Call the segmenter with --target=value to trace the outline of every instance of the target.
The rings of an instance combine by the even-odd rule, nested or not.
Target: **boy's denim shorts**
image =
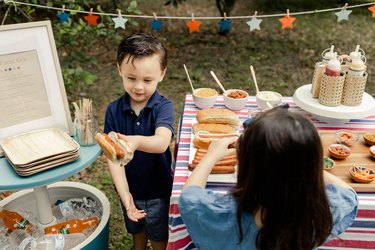
[[[145,210],[147,216],[137,222],[132,221],[127,217],[126,210],[122,204],[122,207],[125,220],[125,225],[128,233],[135,234],[144,231],[150,240],[157,241],[168,241],[168,220],[169,200],[157,198],[158,199],[142,200],[134,200],[135,206],[140,210]]]

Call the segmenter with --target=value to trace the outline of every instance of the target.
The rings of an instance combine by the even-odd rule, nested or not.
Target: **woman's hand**
[[[210,157],[214,159],[216,163],[218,161],[219,161],[226,156],[237,151],[236,150],[235,148],[229,148],[231,144],[235,144],[238,139],[239,138],[229,138],[227,139],[213,140],[210,145],[206,154],[205,157]]]
[[[230,145],[236,142],[238,138],[230,138],[217,140],[212,141],[205,156],[201,159],[197,166],[191,174],[183,187],[183,190],[190,186],[195,185],[204,188],[207,182],[207,179],[210,173],[216,162],[220,160],[227,155],[236,151],[236,148],[229,148]]]
[[[129,192],[124,202],[126,204],[124,204],[128,218],[133,221],[138,222],[138,220],[143,218],[146,216],[146,212],[143,210],[138,210],[135,205],[134,202],[132,195]]]

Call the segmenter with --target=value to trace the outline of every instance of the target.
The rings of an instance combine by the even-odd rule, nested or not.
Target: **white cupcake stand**
[[[370,115],[375,114],[375,101],[372,96],[365,92],[363,95],[362,103],[357,106],[349,106],[341,105],[332,107],[320,104],[318,99],[312,97],[311,90],[312,84],[308,84],[300,87],[296,90],[293,96],[293,100],[296,105],[314,115],[315,115],[318,120],[332,124],[341,124],[347,122],[351,119],[357,119],[369,116]]]

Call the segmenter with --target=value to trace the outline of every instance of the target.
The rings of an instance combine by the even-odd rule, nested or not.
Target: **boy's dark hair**
[[[151,35],[140,33],[125,37],[118,47],[117,58],[117,62],[120,66],[126,56],[129,56],[127,62],[131,61],[133,64],[133,60],[139,58],[151,56],[155,54],[159,54],[160,58],[160,66],[163,71],[167,66],[167,52],[163,45],[154,37]]]
[[[237,153],[238,161],[238,178],[236,187],[233,192],[233,196],[238,201],[237,215],[241,242],[243,238],[243,232],[241,224],[241,218],[244,213],[252,213],[261,212],[261,221],[263,225],[257,236],[256,244],[258,249],[313,249],[324,243],[330,233],[333,223],[328,201],[325,191],[325,186],[323,176],[323,150],[319,135],[313,124],[305,116],[279,108],[274,108],[258,117],[248,126],[239,140]]]

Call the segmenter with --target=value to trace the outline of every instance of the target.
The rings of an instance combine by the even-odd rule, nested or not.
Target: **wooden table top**
[[[375,159],[371,155],[369,150],[369,146],[364,142],[363,135],[371,131],[356,131],[360,139],[350,147],[351,153],[346,159],[341,160],[335,159],[329,156],[328,148],[330,144],[336,143],[335,134],[336,131],[324,131],[320,130],[319,133],[321,137],[325,157],[329,157],[335,161],[335,167],[330,172],[352,186],[355,191],[360,192],[375,192],[375,181],[368,183],[358,183],[353,181],[350,176],[349,171],[350,167],[356,164],[363,165],[370,168],[375,171]]]

